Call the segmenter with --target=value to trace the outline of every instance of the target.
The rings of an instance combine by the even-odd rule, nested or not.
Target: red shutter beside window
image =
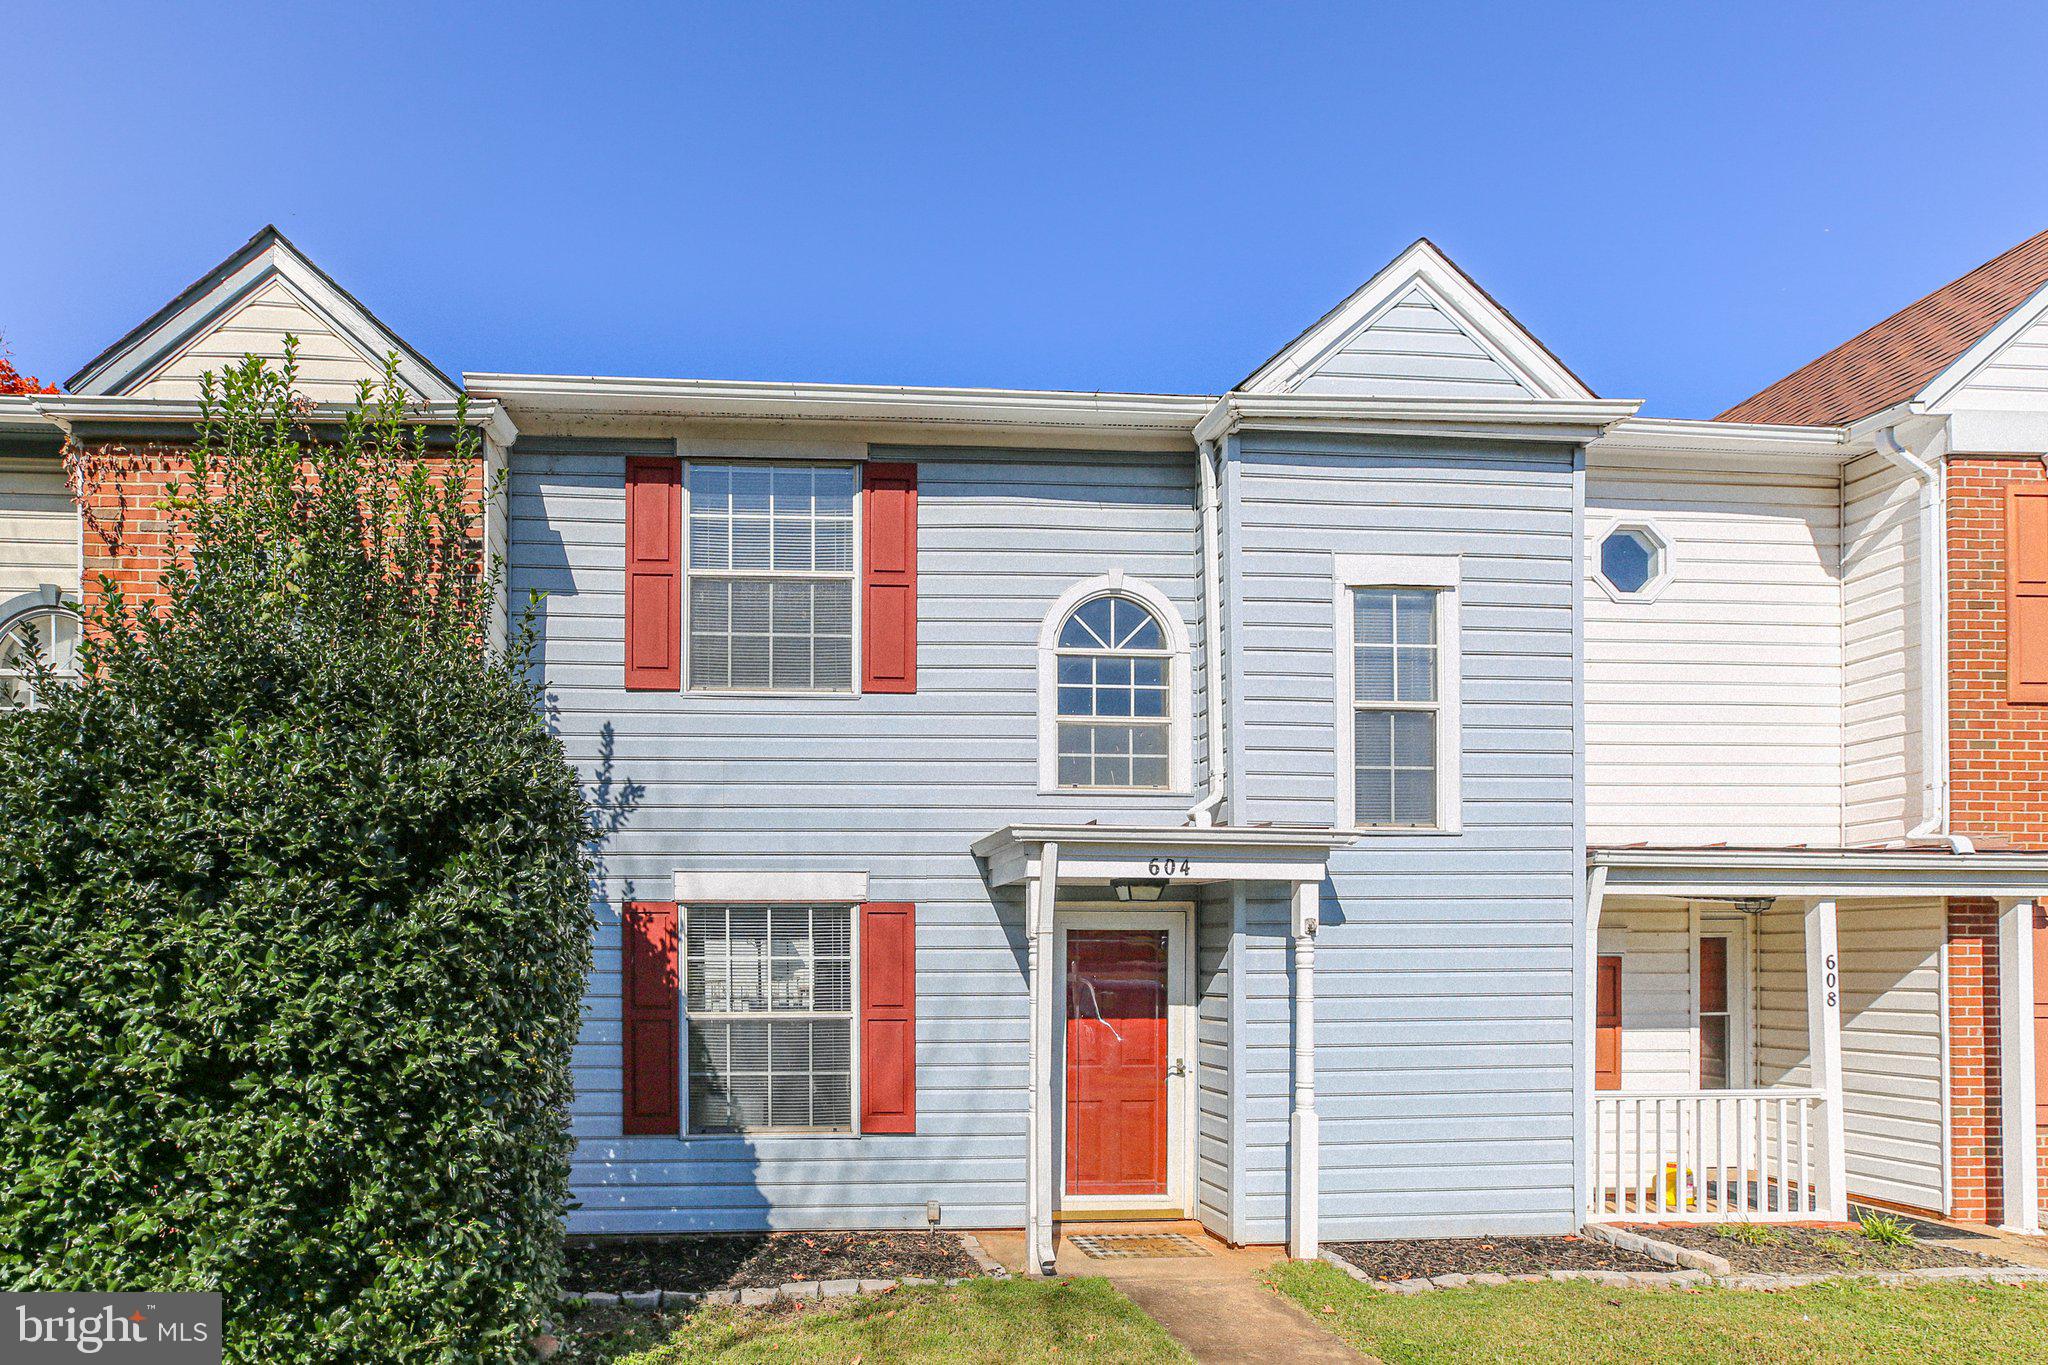
[[[2008,698],[2013,702],[2048,702],[2048,485],[2008,485],[2006,531],[2006,638]]]
[[[624,687],[634,690],[679,690],[681,683],[681,462],[667,457],[627,457],[625,477],[626,505]]]
[[[680,1131],[679,1075],[679,1042],[678,905],[672,902],[629,902],[622,908],[621,933],[623,1132],[628,1135],[678,1135]]]
[[[916,1020],[915,906],[907,903],[865,903],[861,908],[861,1129],[867,1133],[911,1133],[915,1131],[916,1085]]]
[[[1622,958],[1618,954],[1598,957],[1595,1056],[1595,1090],[1619,1090],[1621,1086],[1621,994]]]
[[[917,469],[913,463],[871,463],[865,466],[863,496],[863,691],[879,693],[914,693],[916,689],[917,595]]]

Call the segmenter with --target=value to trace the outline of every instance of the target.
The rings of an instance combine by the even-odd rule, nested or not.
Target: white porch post
[[[1574,1071],[1574,1102],[1579,1121],[1577,1136],[1577,1208],[1583,1218],[1601,1212],[1596,1194],[1601,1173],[1595,1167],[1597,1112],[1594,1104],[1599,980],[1599,927],[1609,869],[1603,865],[1590,869],[1585,894],[1585,923],[1582,961],[1583,991],[1578,1007],[1579,1059]]]
[[[1314,1060],[1314,959],[1316,934],[1319,924],[1320,882],[1299,882],[1294,885],[1291,930],[1294,952],[1293,995],[1293,1064],[1294,1080],[1290,1133],[1291,1175],[1290,1184],[1289,1253],[1297,1259],[1314,1259],[1319,1253],[1319,1125],[1315,1107]]]
[[[2032,1235],[2042,1230],[2039,1196],[2036,1069],[2041,1060],[2035,1055],[2034,900],[2028,899],[2000,899],[1998,965],[2000,989],[2001,1132],[2003,1229]]]
[[[1822,1093],[1822,1153],[1819,1216],[1827,1221],[1847,1220],[1846,1159],[1840,1019],[1840,971],[1836,902],[1832,899],[1816,899],[1805,907],[1805,962],[1808,998],[1809,1049],[1813,1086]]]
[[[1054,841],[1042,845],[1039,875],[1027,879],[1026,945],[1029,1022],[1029,1090],[1027,1136],[1027,1201],[1025,1271],[1050,1274],[1055,1257],[1052,1215],[1052,1114],[1051,1091],[1053,1032],[1051,1025],[1052,932],[1057,892],[1059,847]]]

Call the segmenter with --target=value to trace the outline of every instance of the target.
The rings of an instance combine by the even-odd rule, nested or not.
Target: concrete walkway
[[[1194,1224],[1125,1224],[1062,1225],[1055,1267],[1060,1275],[1104,1277],[1154,1319],[1203,1365],[1272,1365],[1273,1361],[1311,1365],[1377,1365],[1377,1361],[1345,1345],[1297,1305],[1260,1283],[1260,1273],[1284,1256],[1278,1248],[1229,1248]],[[1135,1260],[1095,1259],[1076,1249],[1068,1239],[1074,1234],[1178,1231],[1202,1245],[1209,1255]],[[1022,1234],[984,1233],[979,1235],[987,1253],[1013,1270],[1022,1268]]]

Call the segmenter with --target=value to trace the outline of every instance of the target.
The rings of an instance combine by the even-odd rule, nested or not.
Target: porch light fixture
[[[1112,879],[1111,886],[1116,899],[1122,902],[1155,902],[1160,900],[1168,884],[1166,879]]]

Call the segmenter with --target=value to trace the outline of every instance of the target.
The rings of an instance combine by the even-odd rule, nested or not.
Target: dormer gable
[[[315,264],[274,226],[267,226],[243,246],[74,375],[67,385],[72,395],[192,401],[198,395],[201,374],[228,366],[251,354],[281,360],[287,335],[298,337],[299,391],[317,403],[351,402],[360,380],[381,380],[385,355],[397,352],[401,380],[414,401],[452,404],[461,388],[417,352]]]
[[[1244,393],[1389,398],[1591,399],[1588,387],[1431,242],[1420,239],[1237,386]]]

